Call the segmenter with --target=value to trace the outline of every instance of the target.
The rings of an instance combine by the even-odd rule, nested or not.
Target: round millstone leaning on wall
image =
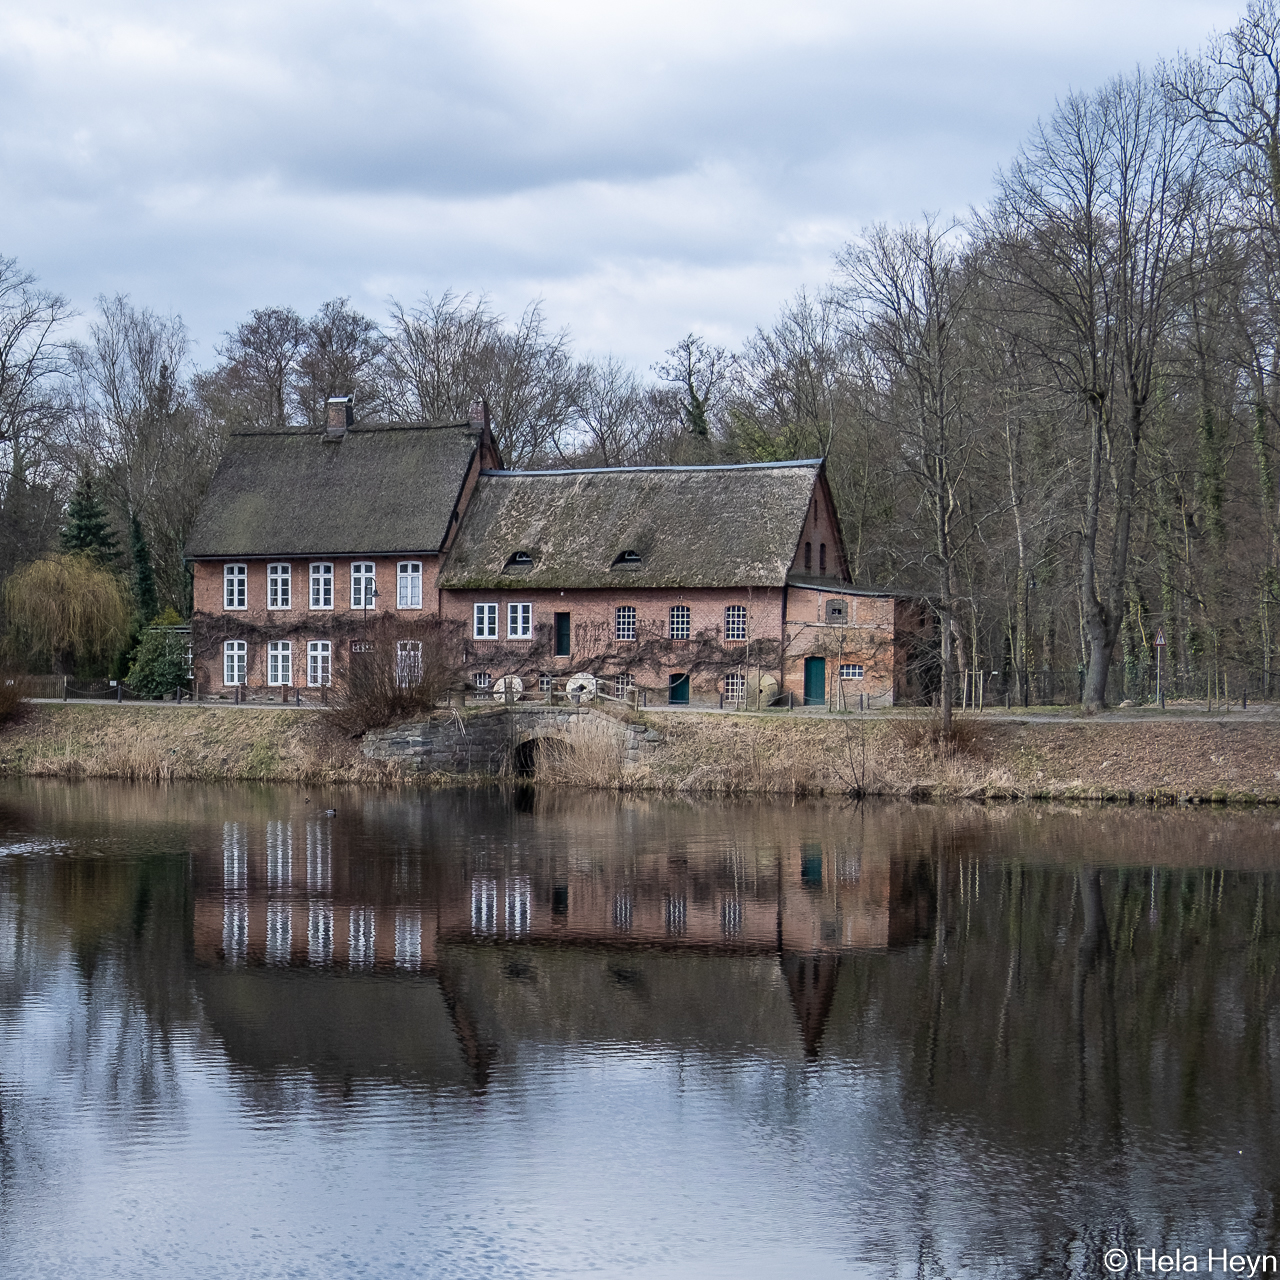
[[[569,740],[585,731],[618,735],[625,766],[638,765],[657,749],[661,736],[644,725],[628,724],[592,707],[574,708],[519,704],[465,716],[443,715],[427,721],[408,723],[366,734],[361,748],[369,759],[393,761],[406,773],[461,774],[479,772],[496,775],[517,772],[520,761],[532,755],[519,749],[547,737]]]

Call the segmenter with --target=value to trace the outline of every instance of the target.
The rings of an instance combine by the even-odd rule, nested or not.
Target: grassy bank
[[[656,791],[797,795],[862,793],[889,796],[992,799],[1027,798],[1280,803],[1280,719],[1232,717],[1210,720],[1120,721],[1103,717],[1036,723],[996,715],[957,717],[956,744],[941,750],[936,741],[936,724],[923,715],[835,719],[665,714],[652,720],[665,739],[652,761],[629,769],[603,739],[565,746],[539,762],[545,782]]]
[[[316,712],[246,708],[131,706],[116,708],[73,704],[31,705],[19,722],[0,731],[0,775],[114,778],[147,782],[252,780],[316,785],[328,783],[394,783],[400,776],[386,763],[366,760],[355,742],[332,732]]]
[[[538,780],[549,785],[677,793],[803,795],[842,794],[985,799],[1027,798],[1280,803],[1280,717],[1123,721],[1102,717],[1038,723],[997,715],[958,717],[957,747],[940,750],[923,715],[837,719],[664,713],[647,719],[663,740],[641,764],[625,764],[619,739],[605,731],[547,745],[538,758]],[[407,780],[394,762],[366,759],[358,742],[335,732],[324,713],[258,708],[127,706],[119,708],[71,704],[32,705],[20,721],[0,730],[0,775],[115,778],[140,781],[262,781],[311,785],[331,784],[404,785]],[[414,785],[464,782],[452,775],[413,776]]]

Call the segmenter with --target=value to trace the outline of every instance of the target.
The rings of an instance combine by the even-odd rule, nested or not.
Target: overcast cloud
[[[430,2],[301,0],[191,4],[106,1],[0,4],[0,141],[4,178],[0,247],[85,311],[102,291],[184,315],[208,363],[219,335],[258,305],[289,304],[306,313],[338,294],[380,319],[391,295],[409,304],[425,290],[485,291],[508,313],[539,296],[552,323],[569,327],[581,354],[613,352],[644,367],[690,330],[735,344],[799,288],[828,278],[832,253],[867,221],[963,211],[989,194],[992,175],[1059,95],[1202,43],[1212,28],[1230,27],[1243,5],[1146,0],[992,3],[763,3],[719,0]]]

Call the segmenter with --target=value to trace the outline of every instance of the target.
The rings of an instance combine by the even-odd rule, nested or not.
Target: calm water
[[[1273,814],[871,806],[690,805],[670,802],[375,794],[25,783],[0,786],[0,1272],[7,1276],[562,1276],[887,1277],[1104,1275],[1104,1249],[1181,1251],[1206,1269],[1209,1251],[1280,1254],[1280,982],[1280,825]]]

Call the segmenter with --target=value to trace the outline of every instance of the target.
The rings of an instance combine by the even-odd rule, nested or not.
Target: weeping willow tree
[[[104,667],[127,639],[134,606],[127,588],[119,576],[103,567],[93,557],[80,553],[52,554],[19,568],[4,584],[3,599],[10,630],[6,642],[10,657],[20,663],[51,663],[57,674],[71,674],[79,669]]]

